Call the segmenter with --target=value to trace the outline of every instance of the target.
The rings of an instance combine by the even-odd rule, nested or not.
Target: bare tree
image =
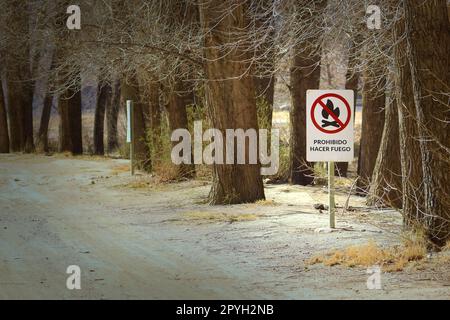
[[[375,71],[366,69],[363,76],[364,80],[363,89],[363,102],[362,121],[361,136],[358,163],[358,174],[360,178],[357,183],[358,190],[363,193],[367,191],[370,179],[373,173],[378,152],[381,141],[383,131],[385,116],[384,112],[385,106],[385,92],[379,92],[376,87],[373,86],[373,80],[372,76]],[[381,87],[384,88],[385,79],[381,79]]]
[[[387,206],[398,208],[402,208],[402,195],[401,191],[402,187],[401,177],[400,156],[400,150],[397,107],[395,98],[391,97],[386,106],[384,127],[379,150],[372,176],[367,202],[368,205]]]
[[[240,128],[244,130],[258,128],[254,85],[252,76],[248,71],[251,66],[250,61],[251,57],[246,40],[246,32],[250,23],[246,15],[247,5],[246,1],[230,1],[213,0],[200,4],[200,19],[204,33],[204,47],[206,83],[207,105],[213,127],[224,133],[226,129],[235,129]],[[213,184],[210,194],[210,200],[212,204],[251,202],[265,198],[259,164],[215,164]],[[248,159],[249,145],[245,147],[246,159]]]
[[[98,90],[99,93],[97,101],[97,105],[95,110],[94,127],[94,132],[93,136],[94,142],[94,154],[100,155],[104,155],[104,132],[105,114],[105,110],[108,109],[108,104],[112,103],[111,102],[112,94],[111,86],[108,84],[100,84]]]
[[[44,99],[43,107],[42,108],[40,124],[37,137],[36,146],[36,150],[39,152],[49,152],[48,137],[48,131],[52,108],[54,99],[52,95],[47,94]]]
[[[0,82],[0,153],[9,153],[9,139],[8,128],[7,115],[5,106],[5,102],[3,92],[3,87]]]
[[[117,79],[112,82],[111,102],[106,104],[106,115],[107,147],[108,153],[112,153],[117,149],[119,145],[118,140],[117,128],[119,109],[120,111],[120,80]]]
[[[161,142],[161,120],[160,97],[160,84],[157,82],[151,82],[149,86],[149,119],[151,134],[151,138],[152,154],[156,153],[158,149],[159,150]]]
[[[449,96],[448,97],[450,78],[450,31],[446,0],[423,1],[419,0],[404,0],[408,60],[411,71],[414,101],[418,125],[419,140],[422,159],[426,229],[429,239],[438,245],[443,245],[450,235],[450,164],[449,157],[450,153]]]
[[[68,101],[70,129],[70,133],[72,144],[72,154],[78,155],[83,153],[82,132],[82,115],[81,92],[79,91],[74,92],[69,90],[70,97]]]
[[[320,32],[311,32],[310,29],[315,28],[319,30],[322,23],[321,18],[327,1],[319,1],[313,2],[309,7],[306,0],[306,4],[301,2],[297,5],[306,5],[306,10],[301,8],[299,16],[293,18],[308,22],[308,26],[301,42],[295,44],[293,48],[290,76],[290,87],[292,106],[290,117],[290,124],[291,128],[290,139],[290,174],[289,181],[294,184],[307,185],[312,183],[314,179],[312,169],[313,164],[306,162],[306,91],[309,89],[319,89],[320,79],[321,45],[322,40],[319,36]]]
[[[69,109],[68,98],[65,94],[60,94],[58,103],[59,125],[59,137],[58,152],[72,152],[72,144],[70,132],[70,121],[69,117],[70,117]]]
[[[23,132],[22,111],[22,107],[23,107],[20,94],[21,90],[17,84],[12,81],[13,76],[10,70],[6,75],[6,86],[5,84],[7,99],[6,97],[8,114],[9,126],[10,148],[11,152],[19,152],[23,150],[24,141]]]
[[[356,110],[356,106],[358,94],[359,73],[356,69],[357,65],[357,56],[358,52],[357,47],[352,38],[350,45],[346,76],[345,89],[353,90],[354,94],[355,112]],[[338,176],[347,177],[349,162],[337,162],[335,169],[335,174]]]
[[[306,51],[302,47],[294,51],[290,77],[291,81],[290,85],[291,91],[292,107],[290,115],[291,136],[290,139],[290,176],[289,181],[294,184],[306,185],[311,184],[314,179],[312,168],[313,164],[306,162],[306,91],[309,89],[318,89],[320,80],[320,51],[313,54],[313,49]],[[312,44],[304,44],[307,48]]]
[[[168,102],[166,105],[166,109],[168,114],[169,124],[170,131],[172,132],[177,129],[188,129],[187,103],[186,102],[187,95],[189,95],[189,91],[185,88],[180,80],[175,80],[174,88],[170,90]],[[177,178],[192,178],[195,173],[195,169],[193,164],[185,164],[183,163],[178,166]]]

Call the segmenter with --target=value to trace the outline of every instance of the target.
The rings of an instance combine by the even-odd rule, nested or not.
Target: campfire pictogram
[[[322,110],[322,117],[324,118],[322,121],[322,127],[324,128],[329,126],[333,126],[334,127],[339,128],[340,126],[337,121],[336,122],[325,109],[324,107]],[[338,118],[340,114],[340,111],[338,107],[334,107],[333,103],[331,100],[327,99],[326,105],[329,110]],[[327,118],[331,117],[332,121],[325,120],[325,119],[329,119]]]

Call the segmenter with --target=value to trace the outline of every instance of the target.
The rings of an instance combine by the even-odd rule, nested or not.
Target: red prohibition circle
[[[341,96],[337,94],[332,93],[328,93],[320,96],[314,101],[310,113],[311,119],[315,127],[322,132],[328,134],[332,134],[337,133],[345,129],[350,121],[351,115],[351,110],[349,105],[347,101]],[[340,127],[340,128],[333,130],[326,130],[319,125],[316,120],[314,114],[315,109],[322,99],[326,98],[327,97],[333,97],[338,99],[342,101],[344,104],[347,110],[347,118],[345,122]]]

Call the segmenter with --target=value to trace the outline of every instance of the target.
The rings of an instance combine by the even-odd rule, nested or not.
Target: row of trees
[[[358,192],[366,194],[369,205],[388,205],[401,209],[407,226],[419,226],[425,229],[430,240],[440,246],[450,235],[450,207],[449,52],[450,40],[447,4],[445,0],[381,0],[377,1],[337,0],[183,0],[150,1],[132,0],[81,1],[81,30],[72,30],[66,27],[68,1],[43,0],[3,0],[1,16],[0,61],[2,85],[0,92],[0,152],[48,151],[48,126],[52,105],[56,106],[60,117],[59,150],[78,154],[83,152],[82,133],[81,83],[84,76],[95,79],[97,95],[95,102],[94,153],[101,154],[118,148],[117,123],[119,108],[127,98],[135,101],[135,134],[138,138],[135,148],[140,168],[150,171],[160,139],[163,113],[167,114],[170,129],[189,128],[188,108],[203,109],[211,126],[220,130],[258,128],[261,118],[272,120],[275,80],[285,64],[289,63],[289,79],[286,84],[291,95],[289,172],[286,177],[291,183],[305,185],[314,182],[313,164],[306,162],[305,125],[306,90],[319,88],[322,59],[338,51],[347,58],[345,88],[362,92],[363,110],[362,132],[358,158]],[[250,202],[265,198],[259,164],[253,165],[214,165],[211,204]],[[380,10],[381,28],[371,28],[366,19],[377,19],[377,10],[366,12],[369,5],[377,5]],[[179,176],[192,177],[195,173],[195,167],[182,165],[178,169]],[[41,115],[37,137],[33,137],[33,109]],[[348,164],[339,162],[336,174],[347,176]],[[107,138],[106,149],[103,143],[105,131]]]

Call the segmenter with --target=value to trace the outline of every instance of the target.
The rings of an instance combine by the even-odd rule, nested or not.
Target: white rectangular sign
[[[126,102],[127,116],[127,132],[126,141],[127,143],[131,143],[131,122],[132,112],[131,110],[132,106],[132,102],[131,100],[127,100]]]
[[[344,162],[353,161],[354,157],[354,94],[353,90],[307,90],[306,101],[306,136],[307,162],[325,161]]]

